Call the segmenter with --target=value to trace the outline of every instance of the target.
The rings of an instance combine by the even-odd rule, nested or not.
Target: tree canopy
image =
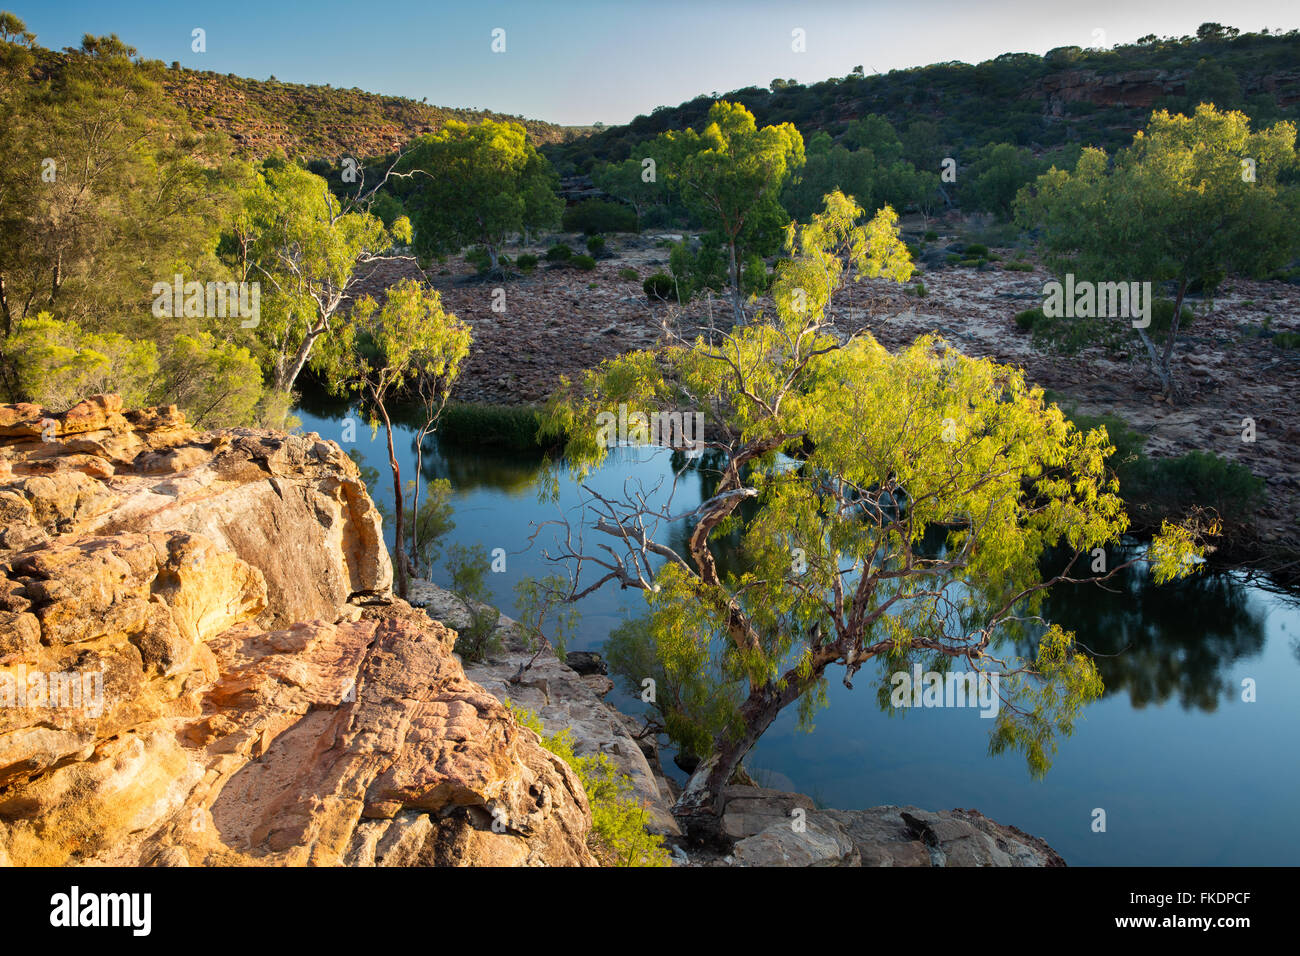
[[[789,218],[779,204],[780,190],[789,177],[805,163],[804,139],[791,123],[758,128],[751,112],[741,105],[719,100],[709,110],[707,123],[699,133],[692,128],[664,133],[657,145],[657,154],[663,156],[662,173],[702,221],[717,232],[729,253],[729,272],[735,323],[743,324],[740,268],[747,245],[762,241],[764,230],[774,235]]]
[[[1171,359],[1181,319],[1183,299],[1193,282],[1212,290],[1228,272],[1258,276],[1290,260],[1300,243],[1294,224],[1300,204],[1296,191],[1278,182],[1296,166],[1296,125],[1285,121],[1263,131],[1251,132],[1249,116],[1201,103],[1193,116],[1156,111],[1145,129],[1110,162],[1102,149],[1085,149],[1072,172],[1053,167],[1020,195],[1016,208],[1020,222],[1042,227],[1042,245],[1054,270],[1091,281],[1172,281],[1175,290],[1173,318],[1161,344],[1144,327],[1134,329],[1165,392],[1175,389]]]
[[[711,419],[709,449],[721,455],[720,478],[706,501],[682,515],[630,488],[621,498],[590,492],[591,524],[610,549],[576,547],[568,535],[552,558],[571,563],[575,598],[609,581],[646,592],[653,653],[671,682],[710,682],[708,712],[676,714],[711,744],[674,810],[690,832],[706,840],[717,834],[718,795],[754,743],[784,708],[797,702],[806,721],[821,702],[833,666],[848,687],[863,666],[876,665],[884,688],[889,674],[922,662],[941,671],[960,663],[974,672],[1000,672],[1001,707],[992,734],[992,750],[1020,750],[1036,773],[1047,769],[1057,735],[1069,733],[1081,706],[1101,693],[1095,666],[1057,623],[1042,628],[1032,660],[1019,660],[999,645],[1002,636],[1019,634],[1049,585],[1070,578],[1079,556],[1117,542],[1128,525],[1116,486],[1103,466],[1110,447],[1104,429],[1080,433],[1016,369],[965,356],[928,335],[893,355],[867,335],[838,333],[826,320],[828,303],[850,274],[903,280],[912,268],[888,208],[864,223],[861,208],[841,194],[829,195],[823,213],[787,232],[786,259],[774,280],[775,312],[739,329],[610,360],[558,393],[543,424],[550,434],[566,433],[568,465],[581,475],[605,458],[598,417],[624,404],[646,410],[701,408]],[[1158,580],[1188,572],[1192,532],[1170,528],[1150,552]],[[738,533],[743,561],[738,572],[723,572],[714,548]],[[1060,544],[1071,554],[1058,574],[1044,578],[1038,561],[1044,549]],[[675,547],[652,532],[678,516],[688,523],[685,546]],[[699,694],[674,697],[688,706]]]
[[[498,270],[499,249],[509,235],[556,226],[564,205],[555,193],[557,178],[546,159],[529,142],[522,124],[488,121],[473,126],[453,120],[440,130],[417,139],[398,167],[401,172],[417,178],[413,196],[409,201],[415,228],[415,249],[423,254],[439,255],[457,252],[469,244],[480,244],[488,255],[492,271]]]

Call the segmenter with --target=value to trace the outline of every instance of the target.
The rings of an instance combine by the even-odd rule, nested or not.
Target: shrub
[[[112,392],[121,394],[125,407],[134,408],[146,405],[159,368],[158,348],[153,341],[137,341],[115,333],[96,334],[84,330],[75,322],[54,319],[49,313],[42,312],[36,318],[19,321],[7,348],[14,357],[20,391],[28,400],[56,411],[64,411],[90,395]]]
[[[596,261],[592,256],[586,255],[575,255],[570,260],[571,264],[577,268],[584,271],[590,271],[596,269]]]
[[[534,255],[525,253],[518,256],[516,260],[516,264],[522,273],[530,274],[535,270],[538,263],[538,258]]]
[[[219,340],[209,333],[203,332],[192,335],[177,335],[163,353],[159,366],[160,380],[150,399],[151,403],[176,403],[185,413],[188,421],[198,427],[239,426],[254,423],[263,389],[261,368],[247,348]]]
[[[683,300],[707,289],[721,291],[727,284],[727,267],[718,237],[707,233],[702,239],[699,248],[694,250],[683,240],[672,245],[669,258],[670,270],[677,281],[677,288]]]
[[[537,415],[534,409],[524,406],[508,406],[467,403],[450,403],[444,410],[440,419],[437,434],[440,443],[462,444],[476,446],[489,446],[519,450],[539,450]]]
[[[1152,509],[1155,516],[1161,518],[1182,515],[1196,506],[1212,508],[1226,524],[1241,524],[1251,522],[1255,510],[1264,498],[1264,481],[1253,474],[1247,466],[1208,452],[1196,450],[1175,458],[1147,459],[1147,467],[1138,475],[1134,495],[1141,504]]]
[[[1292,349],[1300,347],[1300,333],[1288,332],[1279,332],[1273,336],[1272,341],[1275,347],[1286,349]]]
[[[545,257],[547,261],[555,263],[567,261],[573,254],[571,249],[566,244],[560,243],[552,246],[546,252]]]
[[[1174,308],[1174,304],[1172,300],[1160,298],[1153,301],[1151,309],[1151,329],[1161,332],[1167,332],[1171,326]],[[1193,310],[1185,304],[1181,310],[1180,330],[1190,328],[1194,319]]]
[[[507,698],[505,702],[519,724],[537,733],[544,748],[564,760],[579,778],[588,797],[592,815],[591,848],[602,864],[609,866],[669,866],[670,858],[660,836],[645,831],[645,808],[635,800],[631,779],[621,773],[606,754],[601,753],[579,756],[573,751],[572,733],[567,727],[552,735],[548,735],[539,717],[534,713],[517,706]]]
[[[1033,271],[1034,266],[1031,263],[1022,261],[1015,261],[1004,264],[1003,268],[1009,271],[1028,272]]]
[[[1024,331],[1031,331],[1035,325],[1045,317],[1041,306],[1016,313],[1015,320],[1017,327]]]
[[[600,257],[605,251],[606,245],[606,241],[604,237],[599,235],[592,235],[587,238],[586,245],[589,254],[594,257]]]
[[[935,241],[938,239],[938,233],[933,230],[927,230],[924,234],[923,239],[928,242]]]
[[[1085,416],[1068,412],[1067,416],[1083,431],[1103,425],[1115,450],[1106,460],[1120,484],[1120,492],[1137,527],[1158,528],[1161,521],[1177,519],[1198,508],[1210,508],[1227,524],[1243,525],[1252,521],[1254,512],[1264,498],[1264,482],[1242,464],[1199,450],[1171,458],[1149,458],[1144,455],[1145,436],[1115,415]]]
[[[988,253],[988,246],[978,243],[973,243],[965,246],[965,256],[968,258],[975,258],[986,257]]]
[[[653,301],[667,301],[675,297],[676,293],[674,279],[670,276],[663,273],[657,273],[644,280],[643,289],[647,297]]]
[[[928,294],[928,290],[923,282],[918,282],[914,287],[909,288],[908,292],[917,297],[926,297]]]
[[[633,281],[637,279],[639,275],[635,268],[625,267],[618,271],[619,278],[628,281]]]
[[[566,209],[562,218],[563,229],[568,232],[580,232],[592,235],[603,233],[637,232],[636,214],[630,207],[614,202],[597,199],[588,199]]]

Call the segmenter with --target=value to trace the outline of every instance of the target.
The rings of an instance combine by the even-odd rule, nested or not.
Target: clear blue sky
[[[1087,3],[1046,0],[780,0],[488,0],[359,2],[355,0],[225,0],[221,2],[128,2],[124,0],[0,0],[0,6],[22,17],[44,47],[77,46],[83,33],[116,33],[146,56],[191,67],[264,79],[273,73],[281,81],[324,84],[413,97],[446,106],[487,108],[565,124],[620,123],[660,105],[676,105],[701,93],[724,92],[782,77],[811,82],[846,73],[861,63],[869,73],[950,60],[977,62],[1005,52],[1043,52],[1058,45],[1108,46],[1151,33],[1183,36],[1210,19],[1246,30],[1300,27],[1300,11],[1276,0],[1099,0]],[[207,52],[191,52],[191,30],[206,30]],[[790,34],[796,27],[806,32],[806,52],[794,53]],[[505,29],[506,52],[491,52],[492,29]]]

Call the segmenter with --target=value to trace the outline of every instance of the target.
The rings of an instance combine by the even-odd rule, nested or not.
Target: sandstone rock
[[[0,406],[0,508],[8,521],[0,547],[0,710],[0,862],[9,865],[117,864],[122,865],[589,865],[590,807],[577,777],[493,696],[467,677],[452,652],[456,633],[388,594],[391,573],[376,511],[350,460],[333,443],[244,429],[199,434],[171,408],[124,412],[114,396],[100,396],[58,416],[31,406]],[[31,440],[47,431],[55,422],[55,441]]]
[[[930,812],[911,807],[880,806],[862,810],[817,810],[807,796],[759,788],[729,787],[724,792],[724,828],[734,841],[730,866],[1065,866],[1063,859],[1043,841],[1012,827],[999,824],[972,810]]]
[[[575,753],[580,756],[598,752],[606,754],[621,773],[631,780],[636,797],[647,806],[647,828],[656,834],[677,835],[681,833],[670,811],[673,797],[661,783],[663,779],[632,735],[628,719],[601,698],[612,688],[612,681],[598,674],[584,678],[546,649],[533,660],[535,652],[524,645],[516,622],[503,614],[499,620],[497,634],[505,650],[495,659],[465,665],[466,674],[496,696],[536,713],[549,734],[569,729]],[[468,617],[456,598],[446,590],[423,580],[411,583],[411,601],[425,607],[430,615],[454,626],[463,625]],[[514,680],[523,664],[533,662],[518,681]],[[602,682],[594,687],[589,681]]]

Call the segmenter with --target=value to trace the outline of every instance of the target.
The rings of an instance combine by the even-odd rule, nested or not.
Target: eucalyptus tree
[[[1058,734],[1069,734],[1081,707],[1102,692],[1096,668],[1060,625],[1034,621],[1045,588],[1088,577],[1093,551],[1115,543],[1128,526],[1117,485],[1104,466],[1109,443],[1104,429],[1081,433],[1015,368],[968,357],[929,335],[893,355],[866,333],[834,327],[827,308],[850,276],[904,282],[913,268],[889,207],[866,222],[858,205],[836,191],[807,225],[790,225],[774,288],[775,311],[747,325],[613,358],[563,386],[546,408],[544,434],[567,436],[566,461],[579,478],[601,464],[608,452],[608,416],[693,407],[709,418],[707,450],[721,457],[719,481],[699,506],[674,510],[674,486],[657,496],[631,485],[618,494],[599,493],[586,482],[583,520],[558,519],[546,555],[570,571],[568,596],[575,601],[605,585],[639,589],[646,595],[653,657],[672,682],[710,682],[714,693],[681,695],[685,705],[705,700],[704,712],[676,715],[703,725],[707,749],[673,810],[689,834],[708,841],[720,837],[721,793],[755,743],[790,704],[809,721],[836,670],[848,688],[864,666],[876,667],[887,704],[890,675],[921,663],[938,672],[963,664],[974,676],[999,674],[991,750],[1022,752],[1034,773],[1046,772]],[[1166,527],[1147,553],[1159,581],[1190,572],[1196,529]],[[1042,626],[1031,660],[1004,651],[1002,637]],[[1043,575],[1039,556],[1059,544],[1071,555],[1055,573]],[[728,573],[717,554],[728,538],[738,539],[742,560]],[[928,533],[945,539],[937,550],[923,546]]]
[[[806,162],[802,135],[790,122],[758,129],[753,115],[742,105],[718,100],[709,110],[706,127],[698,133],[693,129],[665,132],[656,143],[656,154],[664,157],[660,169],[667,183],[676,188],[688,207],[719,235],[729,254],[729,272],[734,323],[741,326],[745,319],[742,303],[740,264],[744,261],[745,245],[755,243],[763,230],[785,224],[789,218],[778,202],[783,185]]]
[[[385,428],[394,495],[395,566],[399,596],[406,597],[408,580],[406,550],[404,494],[400,467],[393,443],[393,425],[388,406],[395,396],[410,386],[418,386],[424,394],[448,394],[470,349],[472,334],[468,326],[444,310],[438,292],[413,279],[405,279],[388,288],[382,307],[368,296],[356,303],[350,322],[340,331],[340,346],[349,354],[348,373],[341,383],[360,392],[370,412],[372,429],[382,421]]]
[[[1282,121],[1263,131],[1251,132],[1249,117],[1239,112],[1224,112],[1202,103],[1191,117],[1157,110],[1130,146],[1110,160],[1101,149],[1085,149],[1072,172],[1053,168],[1019,193],[1016,203],[1017,218],[1026,226],[1040,226],[1049,264],[1057,273],[1068,271],[1089,282],[1170,281],[1174,286],[1174,309],[1162,343],[1152,338],[1152,330],[1135,323],[1133,329],[1166,395],[1175,392],[1172,358],[1181,321],[1183,300],[1195,282],[1211,289],[1230,272],[1257,276],[1288,262],[1300,247],[1300,234],[1293,225],[1300,210],[1300,193],[1285,183],[1296,167],[1296,125]],[[1113,323],[1076,321],[1099,336],[1114,334]]]
[[[323,371],[332,371],[348,353],[344,337],[337,333],[347,324],[341,319],[366,273],[360,267],[399,257],[391,253],[395,245],[411,241],[409,219],[400,216],[388,230],[380,219],[353,201],[336,199],[323,179],[302,168],[280,161],[268,161],[258,170],[256,182],[246,194],[226,247],[240,280],[260,282],[264,290],[259,321],[254,333],[265,351],[275,392],[288,393],[309,361]]]
[[[414,177],[413,212],[416,249],[424,254],[449,254],[476,243],[487,253],[490,272],[499,273],[499,251],[509,235],[553,227],[558,224],[564,203],[555,193],[558,180],[549,163],[528,140],[524,127],[518,123],[486,121],[473,125],[451,120],[440,130],[417,139],[398,167],[402,175]]]

